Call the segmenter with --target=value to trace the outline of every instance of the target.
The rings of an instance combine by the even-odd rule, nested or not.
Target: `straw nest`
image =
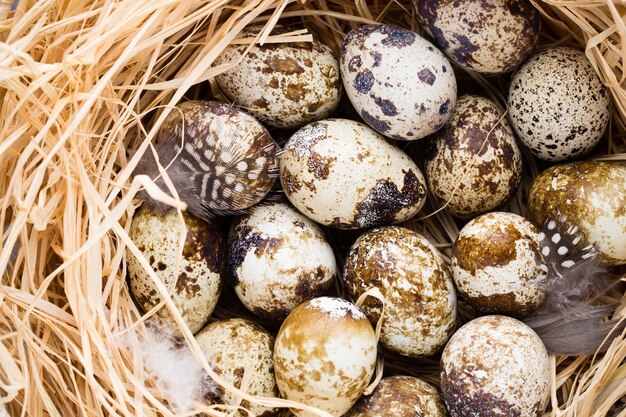
[[[126,289],[124,259],[126,247],[134,248],[128,234],[133,214],[139,203],[134,196],[142,184],[130,178],[135,162],[127,160],[126,149],[140,146],[144,151],[163,118],[176,103],[186,98],[220,96],[211,78],[227,68],[211,68],[211,63],[245,26],[255,22],[267,24],[260,41],[308,40],[311,32],[337,50],[345,33],[360,24],[384,21],[418,30],[409,1],[366,0],[221,0],[199,1],[161,0],[104,1],[60,0],[23,0],[11,11],[12,0],[0,0],[0,223],[3,227],[0,257],[0,397],[11,415],[48,416],[134,416],[173,415],[156,384],[147,376],[141,352],[130,351],[119,336],[145,332],[145,318],[138,313]],[[593,157],[626,161],[626,93],[624,89],[626,45],[625,7],[609,1],[554,0],[535,3],[544,16],[541,48],[568,43],[584,49],[602,79],[611,88],[615,112],[608,136]],[[619,405],[626,393],[626,334],[617,335],[606,354],[590,357],[568,358],[552,357],[552,392],[548,415],[583,416],[626,415]],[[458,224],[443,211],[413,222],[409,225],[424,234],[446,254],[458,232]],[[385,373],[407,372],[438,384],[438,362],[431,360],[410,361],[388,356]],[[526,178],[508,209],[525,214],[525,194],[539,168],[531,157],[526,157]],[[485,93],[501,103],[506,79],[460,75],[483,85]],[[267,34],[280,18],[301,21],[308,30],[267,38]],[[241,306],[224,302],[214,316],[247,315]],[[617,315],[626,310],[626,296],[619,292],[606,295],[604,302],[620,304]],[[199,363],[212,374],[188,330],[183,333]],[[219,416],[230,410],[194,404],[196,410]],[[339,254],[349,245],[349,238],[337,236],[334,242]],[[289,405],[286,400],[264,400],[264,404]],[[462,305],[463,321],[474,314]],[[242,398],[257,401],[241,391]],[[421,215],[433,212],[428,206]]]

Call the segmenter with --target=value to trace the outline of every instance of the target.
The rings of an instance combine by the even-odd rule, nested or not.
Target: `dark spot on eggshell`
[[[522,317],[537,308],[536,303],[524,303],[518,302],[514,292],[492,294],[488,296],[476,294],[470,297],[460,289],[456,290],[476,309],[483,314],[503,314],[514,317]]]
[[[157,269],[160,271],[164,271],[167,267],[168,266],[164,263],[160,261],[159,261],[157,265]],[[152,256],[151,257],[152,259]]]
[[[181,272],[178,277],[177,282],[176,280],[175,290],[177,294],[187,294],[187,297],[190,299],[194,298],[201,290],[201,286],[197,282],[197,278],[190,275],[185,272]]]
[[[354,72],[358,71],[361,67],[362,65],[362,61],[361,57],[357,55],[351,58],[348,64],[348,69],[350,72]]]
[[[297,61],[290,57],[284,58],[280,58],[276,56],[270,56],[264,60],[265,66],[262,70],[263,73],[269,74],[277,72],[287,75],[298,74],[303,73],[304,69],[299,65]]]
[[[430,69],[426,68],[423,68],[418,74],[420,81],[432,86],[436,80],[436,77]]]
[[[273,77],[269,82],[269,86],[272,88],[277,88],[279,87],[279,83],[277,78],[275,77]]]
[[[365,69],[357,74],[354,79],[354,88],[360,93],[364,94],[370,91],[374,83],[374,78],[372,73],[369,69]]]
[[[373,116],[369,113],[364,110],[360,113],[363,120],[376,130],[382,133],[384,133],[388,131],[390,127],[388,123],[377,118]]]
[[[192,259],[203,260],[211,272],[221,274],[224,268],[225,260],[225,256],[221,249],[225,246],[225,239],[219,229],[218,224],[213,222],[209,223],[189,215],[185,215],[185,221],[187,228],[186,238],[183,249],[183,258]]]
[[[308,300],[321,295],[332,286],[333,280],[334,279],[326,280],[327,272],[323,267],[319,266],[313,270],[304,270],[299,274],[298,281],[295,290],[296,294],[303,300]]]
[[[393,116],[397,115],[397,110],[395,106],[391,100],[385,99],[372,95],[371,95],[376,105],[380,108],[384,115],[389,116]]]
[[[476,415],[485,416],[496,416],[521,417],[521,412],[518,407],[479,388],[469,391],[468,386],[480,387],[482,385],[480,379],[474,376],[473,372],[467,372],[457,371],[454,367],[451,371],[442,370],[441,375],[441,391],[450,414],[454,416]],[[543,409],[536,415],[540,416]],[[480,364],[476,367],[479,368]]]
[[[270,105],[269,104],[265,98],[261,98],[259,99],[254,101],[253,104],[256,107],[265,109],[266,108]]]
[[[377,31],[388,36],[381,41],[382,45],[392,47],[401,48],[412,45],[415,41],[416,37],[415,33],[407,29],[398,26],[392,25],[379,25]]]
[[[450,100],[448,99],[440,106],[439,110],[439,114],[442,115],[446,115],[449,110]]]
[[[492,230],[488,239],[481,239],[471,236],[460,236],[455,243],[453,250],[453,256],[455,256],[460,267],[475,276],[477,270],[482,270],[488,267],[501,267],[507,265],[517,259],[517,255],[516,242],[525,238],[513,224],[509,224],[502,229]]]
[[[373,67],[376,67],[380,66],[382,59],[382,54],[378,52],[372,52],[372,55],[374,59]]]
[[[231,237],[229,242],[228,261],[228,270],[232,285],[237,286],[239,282],[237,275],[237,270],[243,262],[246,256],[252,251],[256,257],[266,257],[273,258],[274,255],[284,242],[282,238],[267,237],[255,232],[245,224],[242,228],[234,227],[234,233]]]
[[[361,202],[357,204],[357,212],[355,222],[358,227],[369,227],[384,224],[392,223],[397,213],[405,208],[412,207],[425,198],[426,190],[424,186],[418,179],[416,175],[412,170],[404,171],[404,184],[400,191],[396,184],[389,180],[379,180],[376,185],[370,192],[368,196]]]
[[[289,170],[285,168],[281,175],[281,181],[285,191],[289,194],[294,194],[302,188],[302,184],[295,175],[291,174]]]
[[[323,157],[317,153],[311,151],[309,156],[307,159],[307,163],[308,171],[313,174],[316,179],[323,180],[328,178],[331,169],[333,164],[337,159],[336,157]]]

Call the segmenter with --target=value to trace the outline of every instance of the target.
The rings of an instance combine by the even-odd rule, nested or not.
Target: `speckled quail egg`
[[[532,329],[516,319],[504,316],[484,316],[467,323],[452,336],[443,353],[441,360],[441,388],[443,397],[451,417],[511,417],[534,417],[542,415],[549,399],[550,387],[550,366],[548,353],[540,338]]]
[[[282,320],[296,307],[303,302],[321,295],[331,286],[337,273],[337,268],[333,252],[319,227],[287,204],[280,202],[274,202],[257,206],[234,223],[229,240],[229,269],[236,293],[246,307],[259,316],[274,320]]]
[[[270,43],[254,45],[237,66],[217,76],[216,80],[222,91],[233,101],[247,110],[260,119],[278,127],[293,128],[329,116],[337,106],[341,97],[341,85],[338,62],[330,48],[316,40],[312,42]],[[232,45],[227,47],[215,61],[216,66],[238,61],[249,45]],[[243,31],[243,37],[254,37],[262,27],[253,27]],[[294,29],[280,26],[273,30],[272,35],[285,33]]]
[[[414,417],[418,416],[439,417],[446,417],[447,415],[444,404],[437,389],[420,379],[408,376],[393,376],[382,379],[371,395],[363,396],[344,417]]]
[[[134,215],[129,234],[131,239],[151,265],[156,274],[171,295],[173,301],[192,333],[198,331],[208,320],[218,300],[221,288],[221,275],[225,265],[225,239],[216,223],[207,223],[183,212],[184,223],[179,217],[177,211],[171,209],[163,214],[145,205]],[[131,251],[127,249],[127,264],[131,292],[142,311],[147,312],[160,303],[162,299],[156,285]],[[167,307],[163,307],[157,313],[159,317],[175,326],[172,332],[179,337],[181,333],[175,324]],[[179,252],[180,242],[186,232],[182,253]]]
[[[563,215],[567,223],[577,228],[581,236],[580,246],[593,245],[599,251],[601,259],[609,264],[618,265],[626,264],[626,167],[617,163],[590,161],[562,164],[548,168],[536,178],[529,193],[529,209],[536,224],[542,224],[549,218],[559,220]]]
[[[346,260],[344,270],[344,287],[349,298],[355,300],[368,289],[375,287],[380,289],[385,298],[385,315],[382,326],[381,341],[386,348],[405,355],[414,357],[432,355],[444,345],[454,330],[456,317],[456,296],[452,279],[447,266],[437,250],[424,237],[406,228],[392,226],[372,230],[360,236],[352,246]],[[369,298],[363,306],[363,310],[374,324],[379,318],[382,308],[382,302]]]
[[[249,321],[241,319],[229,319],[211,323],[206,327],[195,337],[198,344],[215,373],[234,386],[240,388],[245,373],[249,373],[250,379],[247,393],[263,397],[278,397],[278,391],[274,374],[273,356],[274,338],[264,329],[258,325]],[[208,399],[211,403],[233,405],[236,401],[235,395],[229,392],[222,387],[216,385]],[[241,406],[259,416],[269,417],[281,415],[280,410],[249,403],[243,399]],[[248,416],[245,412],[239,411],[236,416]]]
[[[435,43],[442,49],[451,60],[464,67],[481,73],[496,74],[511,71],[520,64],[530,55],[538,40],[540,25],[540,15],[537,9],[532,5],[530,0],[465,0],[461,2],[457,0],[413,0],[421,24],[433,38]]]
[[[362,228],[405,221],[414,216],[424,204],[426,195],[425,179],[417,166],[403,151],[388,142],[374,131],[361,123],[343,119],[327,119],[304,126],[289,139],[279,161],[281,182],[286,195],[293,205],[301,212],[318,223],[344,229]]]
[[[398,26],[384,24],[382,25],[364,25],[348,33],[342,44],[340,64],[344,87],[351,102],[366,123],[379,132],[393,139],[414,140],[422,138],[436,131],[445,123],[455,105],[457,88],[455,76],[448,60],[435,46],[412,31]]]
[[[544,51],[534,56],[523,65],[515,74],[509,89],[508,104],[509,116],[514,129],[519,138],[530,151],[539,158],[550,161],[560,161],[581,156],[589,152],[600,140],[608,124],[610,116],[610,100],[608,91],[601,81],[584,53],[570,48],[560,47]]]
[[[319,297],[304,303],[294,309],[283,323],[278,333],[274,350],[275,374],[279,389],[284,398],[323,410],[335,416],[340,416],[350,409],[366,388],[374,372],[377,352],[377,341],[373,328],[365,315],[351,303],[342,299],[329,297]],[[298,417],[312,417],[317,414],[307,411],[291,409]]]
[[[521,154],[512,131],[501,110],[490,100],[477,96],[466,95],[459,98],[451,117],[442,129],[432,135],[427,148],[425,170],[430,189],[451,214],[460,217],[473,217],[479,214],[490,211],[506,203],[516,191],[521,179],[522,169]]]
[[[277,145],[263,125],[251,116],[227,104],[214,101],[190,101],[180,104],[171,112],[163,123],[158,133],[157,143],[162,147],[161,164],[168,167],[168,173],[176,179],[180,186],[178,192],[182,200],[188,203],[191,213],[205,213],[209,211],[225,211],[229,212],[249,208],[263,199],[274,185],[278,172]]]
[[[543,261],[538,236],[539,232],[532,223],[517,214],[502,212],[493,212],[477,217],[464,226],[454,243],[451,264],[452,273],[458,291],[471,304],[483,313],[497,313],[516,316],[522,316],[536,309],[543,301],[544,295],[539,286],[539,277],[545,274],[542,269]]]

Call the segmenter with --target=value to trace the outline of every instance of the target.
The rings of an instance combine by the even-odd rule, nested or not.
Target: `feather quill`
[[[615,318],[607,320],[608,316],[614,312],[616,305],[598,305],[593,302],[619,281],[613,276],[608,269],[598,258],[598,254],[594,246],[586,246],[579,250],[581,235],[576,227],[568,226],[565,218],[547,219],[539,235],[539,239],[545,264],[541,267],[546,274],[538,279],[539,286],[546,295],[544,303],[533,313],[525,318],[524,322],[536,331],[543,341],[550,353],[558,355],[573,356],[585,355],[606,351],[611,343],[611,335],[619,333],[624,327],[624,323]]]

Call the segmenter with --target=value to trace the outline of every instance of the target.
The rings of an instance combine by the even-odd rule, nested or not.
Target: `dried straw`
[[[146,150],[161,122],[181,98],[219,94],[211,78],[228,68],[210,66],[226,45],[235,41],[240,31],[252,23],[266,24],[259,41],[307,40],[307,33],[297,32],[276,37],[267,37],[279,18],[303,23],[309,31],[337,50],[345,33],[360,24],[381,21],[399,24],[418,31],[409,2],[382,0],[314,0],[212,0],[208,1],[138,0],[113,2],[102,0],[22,0],[12,12],[10,0],[0,0],[0,223],[3,228],[0,250],[0,335],[0,394],[11,416],[172,416],[161,392],[145,372],[141,352],[129,352],[118,340],[124,332],[145,332],[144,320],[133,305],[125,284],[124,258],[126,247],[139,254],[128,236],[130,221],[138,203],[133,198],[140,186],[151,187],[143,180],[128,181],[136,160],[127,161],[125,149],[141,145],[139,154]],[[623,91],[625,40],[624,6],[607,1],[558,1],[536,2],[545,17],[543,45],[574,44],[584,48],[605,84],[611,88],[616,111],[607,143],[595,157],[625,161],[626,95]],[[553,358],[552,399],[548,415],[604,416],[626,393],[626,334],[617,336],[604,356],[576,358]],[[414,221],[409,225],[427,236],[447,257],[459,225],[443,211],[423,221]],[[437,385],[438,369],[436,360],[413,360],[386,355],[386,372],[416,374]],[[526,190],[538,169],[531,157],[526,158],[526,177],[509,209],[524,214]],[[487,94],[503,104],[501,91],[507,80],[466,75],[482,84]],[[216,317],[249,316],[227,293]],[[218,381],[180,317],[173,311],[195,356],[204,368]],[[295,405],[280,399],[256,399],[241,391],[241,398],[271,406]],[[230,409],[197,404],[196,410],[215,416],[225,415]],[[626,310],[626,296],[616,291],[603,301],[619,303],[618,315]],[[349,246],[352,237],[331,236],[340,255]],[[461,305],[462,321],[471,318],[472,311]],[[429,205],[423,214],[431,213],[435,207]]]

